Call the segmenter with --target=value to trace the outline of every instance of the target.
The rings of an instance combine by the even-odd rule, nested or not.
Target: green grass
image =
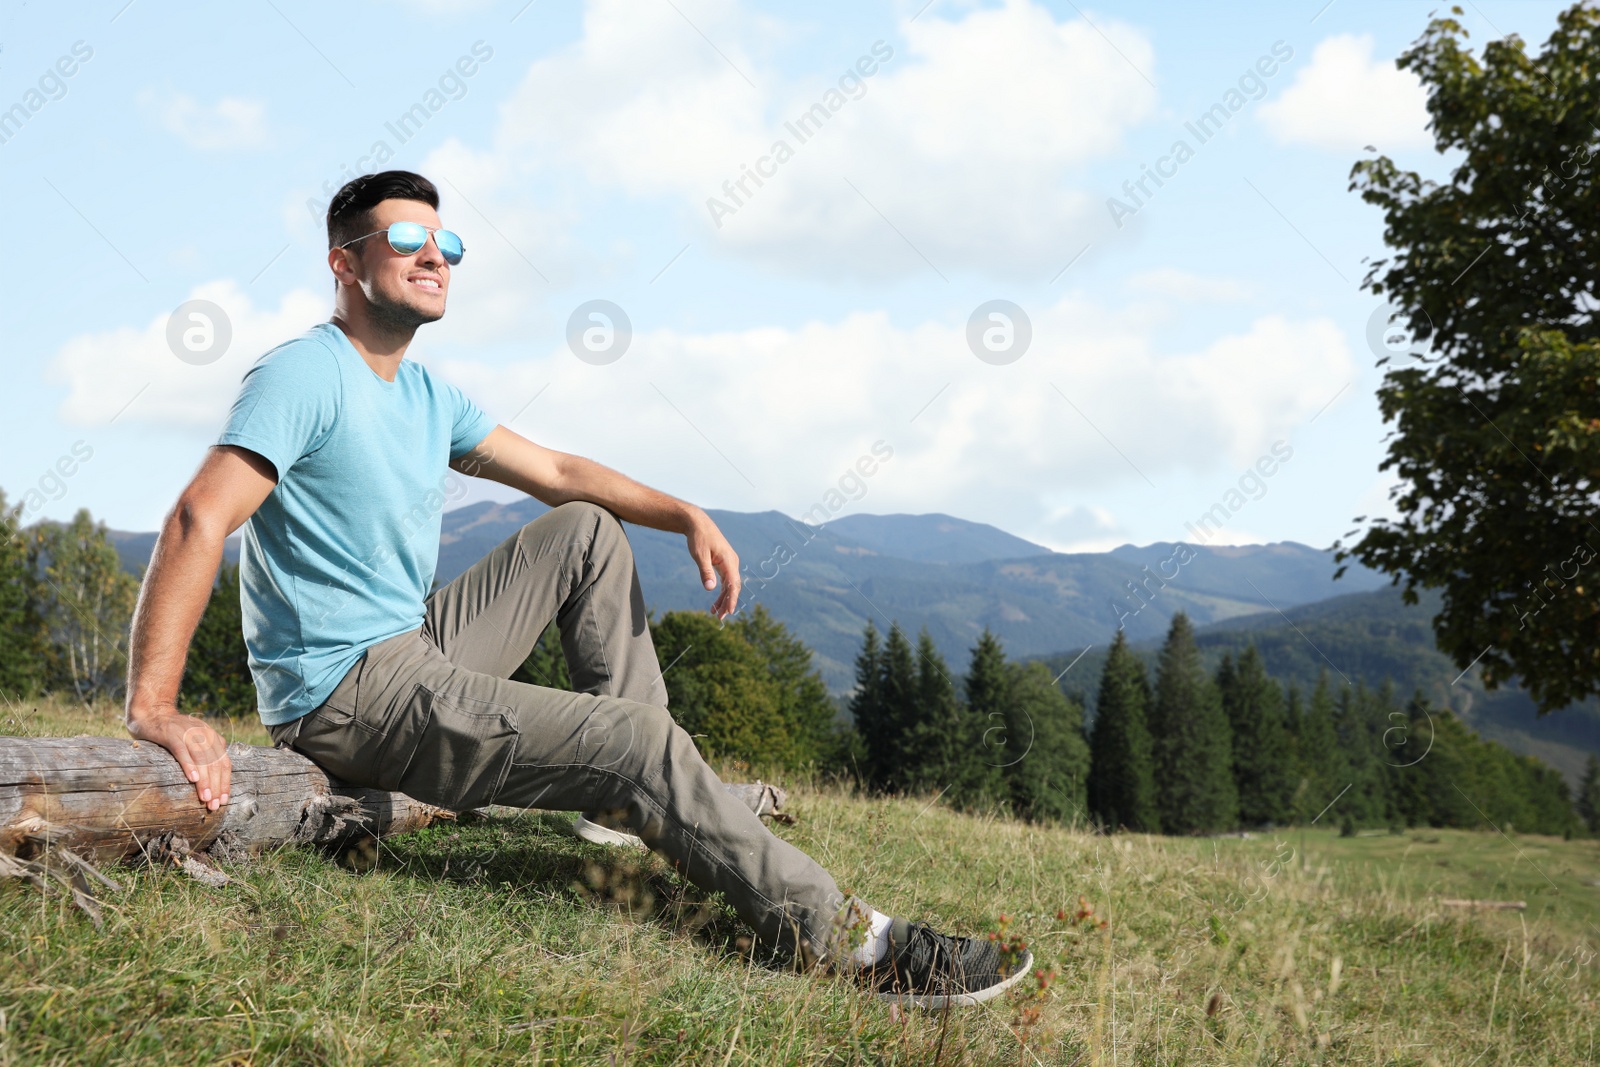
[[[643,1063],[1451,1064],[1456,1065],[1594,1063],[1600,844],[1494,833],[1435,831],[1341,839],[1330,833],[1194,840],[1088,834],[952,812],[924,798],[869,800],[837,786],[789,781],[800,824],[778,831],[826,863],[844,885],[880,907],[965,933],[989,929],[1003,910],[1043,960],[1059,960],[1060,974],[1044,998],[1010,997],[970,1011],[893,1013],[843,980],[786,975],[748,956],[740,924],[651,857],[637,861],[570,836],[565,814],[528,812],[433,828],[385,841],[375,858],[288,848],[230,868],[234,883],[212,890],[171,869],[115,868],[124,891],[102,893],[106,929],[99,933],[69,900],[13,881],[0,891],[0,1063],[336,1064]],[[119,733],[121,712],[43,702],[12,710],[6,732],[36,734]],[[1439,906],[1439,896],[1528,900],[1527,912],[1466,914]],[[1107,927],[1057,920],[1083,895]],[[238,724],[236,739],[263,742],[259,726]]]

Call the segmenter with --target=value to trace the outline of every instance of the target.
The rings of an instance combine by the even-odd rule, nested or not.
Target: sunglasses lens
[[[464,247],[459,236],[451,231],[441,229],[434,232],[434,239],[442,255],[448,264],[455,265],[461,261],[464,251]]]
[[[411,254],[417,252],[427,241],[427,231],[422,225],[412,222],[396,222],[389,227],[387,235],[389,243],[396,252],[402,254]]]

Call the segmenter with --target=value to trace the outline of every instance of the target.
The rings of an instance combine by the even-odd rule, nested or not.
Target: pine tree
[[[1304,701],[1299,687],[1292,682],[1285,685],[1284,723],[1289,740],[1290,761],[1288,774],[1292,784],[1287,813],[1284,817],[1291,822],[1300,823],[1300,814],[1310,791],[1310,784],[1303,772],[1306,759],[1303,749],[1303,733],[1305,714]]]
[[[1395,765],[1388,744],[1393,727],[1405,721],[1405,713],[1400,710],[1391,679],[1386,676],[1381,686],[1368,716],[1369,747],[1374,754],[1378,793],[1381,798],[1381,811],[1379,821],[1393,830],[1403,825],[1396,788]]]
[[[239,565],[224,562],[189,647],[181,689],[181,706],[187,713],[232,716],[249,715],[256,711],[256,693],[248,662],[248,654],[243,635]]]
[[[1295,785],[1292,747],[1284,713],[1282,689],[1267,674],[1262,660],[1253,642],[1245,648],[1236,666],[1230,655],[1225,654],[1217,674],[1217,687],[1232,731],[1233,772],[1238,794],[1241,823],[1248,826],[1288,823],[1292,818],[1291,799]]]
[[[897,622],[892,622],[880,662],[879,684],[882,703],[881,727],[877,734],[865,739],[882,788],[887,791],[901,791],[915,788],[915,777],[908,764],[908,740],[920,716],[920,698],[917,668],[912,647]]]
[[[1334,727],[1344,772],[1338,806],[1342,826],[1346,820],[1353,826],[1371,825],[1381,814],[1381,799],[1376,796],[1378,763],[1370,747],[1364,720],[1367,708],[1372,702],[1363,680],[1358,680],[1354,687],[1347,685],[1341,690],[1335,704]]]
[[[46,683],[46,643],[43,622],[39,610],[39,587],[27,532],[21,528],[22,506],[8,506],[4,492],[0,489],[0,692],[9,700],[37,695]]]
[[[1006,714],[1010,701],[1008,694],[1007,660],[1001,643],[986,626],[972,650],[964,683],[967,709],[978,732],[978,743],[986,749],[988,762],[999,768],[1009,764],[1015,758],[1014,739],[1009,731]]]
[[[1297,788],[1296,821],[1303,824],[1318,820],[1347,783],[1344,772],[1344,762],[1335,725],[1336,712],[1325,669],[1320,674],[1307,709],[1300,718],[1298,744],[1300,784]]]
[[[950,680],[947,666],[925,627],[919,633],[917,650],[916,717],[905,730],[903,745],[903,786],[921,791],[936,790],[956,808],[981,807],[1003,798],[1003,730],[998,722],[990,724],[974,716],[973,710],[959,699]],[[985,744],[988,726],[997,727],[992,735],[1000,738],[996,745]]]
[[[849,709],[861,750],[860,766],[856,772],[865,786],[883,790],[890,764],[883,740],[889,733],[883,697],[883,651],[878,633],[870,618],[865,625],[861,650],[856,657],[855,670],[856,684],[850,698]]]
[[[1353,689],[1347,686],[1337,703],[1335,727],[1343,760],[1347,790],[1339,802],[1339,810],[1350,816],[1356,826],[1380,826],[1390,824],[1395,814],[1385,765],[1389,760],[1381,738],[1393,722],[1387,717],[1395,708],[1391,683],[1386,680],[1378,692],[1370,691],[1359,678]]]
[[[1048,667],[1039,661],[1006,664],[1007,749],[1011,754],[1007,768],[1012,802],[1017,813],[1029,819],[1080,823],[1087,820],[1087,787],[1090,767],[1089,748],[1083,732],[1083,707],[1060,692]]]
[[[865,633],[862,652],[857,657],[857,689],[850,708],[867,758],[865,770],[869,786],[884,792],[916,788],[915,775],[909,773],[907,745],[912,731],[920,716],[918,672],[911,646],[897,622],[893,622],[886,639],[880,647],[875,628],[869,620]]]
[[[1143,663],[1128,649],[1124,632],[1117,631],[1103,668],[1090,744],[1088,799],[1090,815],[1105,828],[1154,833],[1161,829],[1155,794],[1152,742],[1146,721],[1152,693]]]
[[[1154,747],[1157,800],[1163,830],[1168,833],[1208,833],[1231,829],[1238,820],[1238,797],[1234,782],[1230,729],[1213,679],[1204,671],[1189,620],[1183,611],[1175,614],[1160,656],[1151,731]]]
[[[1591,753],[1588,759],[1576,802],[1577,813],[1591,833],[1600,832],[1600,759]]]

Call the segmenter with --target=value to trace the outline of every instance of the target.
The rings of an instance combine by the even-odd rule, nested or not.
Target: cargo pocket
[[[346,784],[382,788],[375,780],[377,771],[381,766],[381,750],[384,744],[383,736],[348,711],[323,704],[281,733],[289,747],[308,758],[326,773]]]
[[[413,698],[418,706],[392,734],[384,760],[386,777],[399,767],[396,788],[410,797],[453,810],[463,811],[493,802],[504,784],[514,754],[519,734],[511,706],[459,695],[431,691],[419,686]]]

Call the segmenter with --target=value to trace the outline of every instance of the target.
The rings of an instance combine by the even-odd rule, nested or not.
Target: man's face
[[[393,328],[406,329],[437,320],[444,314],[451,271],[439,250],[432,234],[420,250],[408,255],[397,253],[389,244],[385,232],[378,232],[342,250],[346,257],[343,266],[336,260],[333,267],[341,282],[359,285],[375,320]],[[405,221],[420,223],[431,231],[443,225],[434,209],[422,201],[386,199],[374,207],[367,230],[384,231],[394,222]]]

